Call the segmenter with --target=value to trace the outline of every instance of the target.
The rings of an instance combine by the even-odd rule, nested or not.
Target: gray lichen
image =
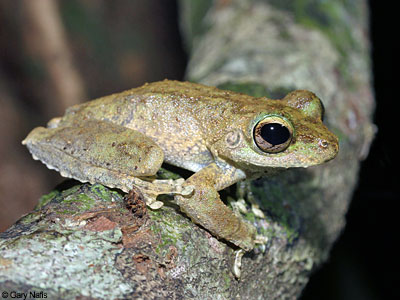
[[[51,200],[45,205],[41,204],[41,210],[33,212],[33,214],[40,214],[40,218],[22,219],[7,231],[1,234],[0,247],[0,254],[2,261],[0,277],[2,280],[6,279],[22,286],[27,285],[43,290],[57,290],[61,295],[65,293],[72,297],[81,295],[102,298],[118,298],[132,291],[132,287],[125,283],[121,274],[115,267],[115,256],[123,251],[117,244],[121,242],[122,234],[121,229],[117,227],[109,230],[99,231],[85,230],[86,221],[77,219],[73,217],[90,210],[94,204],[101,208],[110,198],[114,197],[113,192],[104,189],[97,185],[92,187],[75,187],[62,193],[52,192],[50,196]],[[94,197],[100,187],[108,193],[101,193],[101,197]],[[121,201],[122,197],[120,196],[115,199]],[[74,207],[70,208],[72,201]],[[8,262],[6,266],[3,262]]]

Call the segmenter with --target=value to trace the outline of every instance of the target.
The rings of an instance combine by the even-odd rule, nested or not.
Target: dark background
[[[399,248],[395,245],[398,227],[398,215],[395,189],[399,177],[396,173],[399,160],[395,153],[397,143],[396,125],[398,94],[395,90],[398,85],[398,61],[399,45],[397,41],[398,17],[395,7],[390,8],[387,1],[370,0],[373,75],[377,106],[375,120],[379,130],[368,157],[361,167],[359,184],[347,216],[347,225],[341,237],[334,246],[330,259],[312,277],[301,299],[392,299],[397,293],[397,267]],[[155,0],[83,1],[70,0],[57,2],[75,66],[81,76],[79,80],[82,90],[80,102],[140,85],[147,81],[183,78],[187,58],[179,32],[177,20],[177,7],[174,1]],[[44,124],[54,116],[54,111],[63,109],[55,100],[62,96],[55,83],[65,79],[51,77],[51,67],[45,64],[58,57],[46,56],[36,39],[40,32],[35,29],[35,18],[41,17],[27,10],[27,1],[0,1],[0,155],[0,230],[4,230],[24,213],[29,212],[42,194],[49,192],[62,179],[56,172],[47,170],[38,162],[33,161],[20,142],[33,127]]]
[[[399,59],[400,47],[397,38],[398,23],[399,17],[395,9],[388,7],[386,1],[370,0],[370,33],[372,41],[373,84],[375,92],[376,108],[374,122],[378,128],[378,133],[374,141],[368,157],[362,165],[358,187],[355,192],[347,217],[347,225],[342,235],[334,247],[329,262],[313,275],[303,294],[302,300],[315,299],[350,299],[354,300],[385,299],[393,299],[398,298],[399,282],[399,250],[398,241],[399,219],[398,203],[400,198],[395,187],[399,185],[398,169],[399,165],[399,157],[396,150],[398,144],[396,131],[399,127],[397,123],[399,119],[397,113],[398,101]]]

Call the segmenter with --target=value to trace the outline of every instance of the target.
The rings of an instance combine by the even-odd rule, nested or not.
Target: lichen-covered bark
[[[322,166],[304,170],[291,170],[272,179],[255,181],[253,191],[271,219],[268,223],[266,233],[271,234],[269,227],[279,228],[270,237],[265,254],[244,258],[245,275],[236,288],[241,297],[275,299],[293,298],[298,296],[307,281],[311,271],[327,258],[330,248],[345,225],[345,216],[357,178],[360,161],[366,156],[374,133],[371,117],[374,105],[370,82],[369,46],[367,32],[368,15],[365,1],[234,1],[217,1],[216,5],[210,7],[203,19],[203,23],[190,23],[191,15],[195,14],[190,3],[181,0],[185,26],[190,28],[186,33],[186,37],[193,51],[188,69],[188,78],[203,83],[253,94],[280,97],[288,91],[294,89],[308,89],[320,96],[324,103],[326,111],[325,120],[328,125],[340,138],[340,152],[336,159]],[[265,231],[262,225],[257,228]]]
[[[81,296],[105,299],[119,298],[224,299],[292,299],[298,297],[308,280],[310,273],[328,257],[330,248],[345,225],[345,216],[357,178],[359,163],[366,156],[374,130],[370,120],[373,108],[367,34],[367,14],[365,1],[265,1],[237,0],[225,1],[183,0],[181,4],[181,17],[186,40],[192,52],[187,74],[187,79],[260,96],[279,97],[293,89],[310,89],[320,96],[326,106],[326,123],[340,138],[340,153],[336,159],[323,166],[300,170],[290,170],[268,180],[262,179],[253,182],[251,191],[266,215],[265,219],[256,218],[250,210],[244,217],[256,225],[259,233],[267,237],[266,243],[243,257],[242,276],[240,280],[235,279],[231,271],[233,256],[233,247],[216,239],[184,216],[172,203],[155,212],[144,208],[139,193],[132,193],[124,200],[121,194],[98,185],[81,185],[45,196],[36,210],[23,218],[0,236],[0,290],[46,292],[49,298],[72,298]]]

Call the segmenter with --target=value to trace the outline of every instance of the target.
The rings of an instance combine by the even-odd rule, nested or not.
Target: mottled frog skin
[[[311,92],[303,90],[293,91],[280,101],[255,97],[194,83],[163,80],[68,108],[63,117],[51,120],[47,128],[41,127],[35,128],[23,142],[28,148],[35,159],[39,159],[50,168],[58,170],[63,176],[77,179],[84,182],[98,183],[128,191],[135,185],[145,194],[148,204],[152,204],[158,194],[173,194],[177,204],[194,222],[201,225],[217,237],[227,240],[247,251],[254,247],[256,231],[254,227],[235,214],[220,199],[218,191],[244,179],[251,179],[275,173],[279,170],[294,167],[307,167],[323,163],[335,157],[338,151],[338,138],[322,123],[323,107],[320,100]],[[163,162],[195,172],[185,181],[154,181],[154,176]]]

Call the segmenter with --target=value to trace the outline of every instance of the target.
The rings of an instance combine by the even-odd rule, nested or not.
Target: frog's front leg
[[[194,222],[203,226],[218,238],[222,238],[238,246],[247,251],[253,250],[256,232],[255,227],[244,221],[241,217],[237,215],[221,201],[218,191],[234,183],[243,178],[244,174],[239,170],[229,165],[219,166],[215,163],[210,164],[188,178],[183,186],[188,185],[194,186],[194,193],[190,196],[175,196],[176,201],[182,211],[186,213]]]

